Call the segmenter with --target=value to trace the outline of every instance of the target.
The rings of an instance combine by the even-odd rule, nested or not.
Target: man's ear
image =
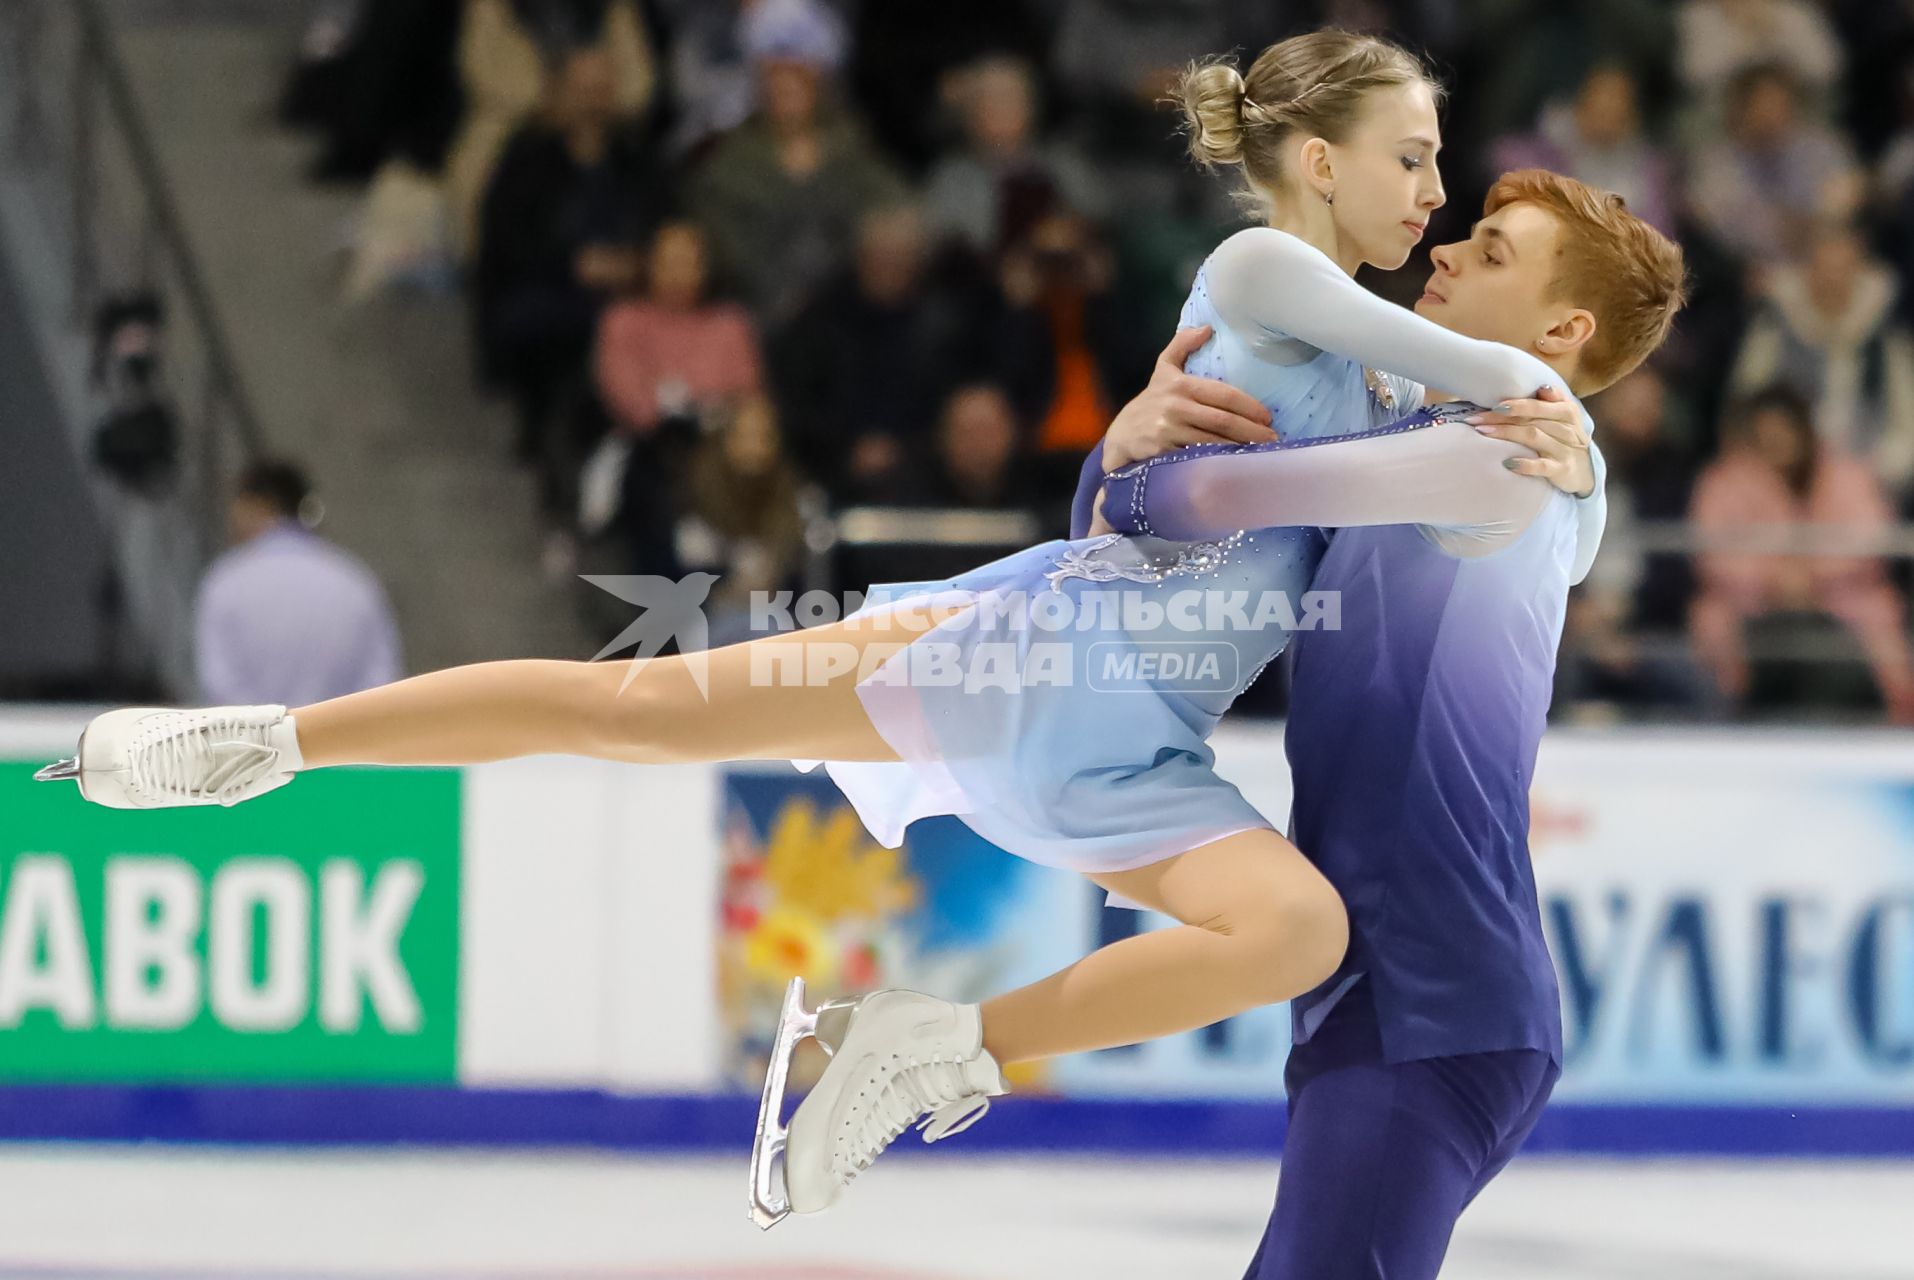
[[[1591,341],[1597,330],[1597,321],[1590,311],[1578,308],[1570,311],[1556,321],[1535,345],[1543,355],[1560,356],[1578,351]]]

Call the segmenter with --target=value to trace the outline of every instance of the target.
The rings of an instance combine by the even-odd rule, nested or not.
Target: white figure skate
[[[916,1122],[928,1144],[963,1131],[983,1116],[991,1098],[1008,1092],[996,1062],[982,1046],[979,1009],[904,990],[879,991],[855,1001],[840,1001],[806,1012],[803,979],[794,979],[788,988],[762,1098],[752,1165],[751,1217],[766,1230],[790,1213],[820,1213],[907,1128]],[[791,1054],[805,1036],[815,1036],[831,1056],[831,1063],[786,1127],[778,1122]],[[782,1157],[781,1179],[772,1167]]]
[[[114,809],[147,809],[216,804],[228,807],[285,785],[303,765],[294,722],[283,705],[222,707],[202,709],[128,708],[97,715],[82,734],[77,756],[44,768],[34,775],[38,781],[75,780],[86,800]]]

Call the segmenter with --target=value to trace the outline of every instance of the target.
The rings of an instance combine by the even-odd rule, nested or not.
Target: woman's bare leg
[[[895,761],[895,753],[871,724],[855,688],[857,681],[911,639],[964,606],[903,606],[883,618],[866,617],[689,655],[621,662],[501,661],[446,669],[293,710],[301,753],[307,768],[352,764],[460,765],[542,754],[569,754],[636,763],[794,758],[864,761]]]
[[[294,710],[306,767],[352,764],[458,765],[554,752],[644,763],[790,758],[887,761],[898,757],[870,723],[855,688],[858,679],[922,631],[958,610],[901,609],[887,627],[860,619],[693,655],[619,663],[508,661],[453,668]],[[1133,1043],[1195,1028],[1309,990],[1333,972],[1347,944],[1347,916],[1333,888],[1283,836],[1261,830],[1239,833],[1146,868],[1091,877],[1101,886],[1183,921],[1183,926],[1123,940],[1044,980],[984,1003],[985,1045],[1001,1063]]]
[[[1292,998],[1321,984],[1340,964],[1348,942],[1347,914],[1338,893],[1286,838],[1268,829],[1233,835],[1146,868],[1090,877],[1106,889],[1184,922],[1178,927],[1154,931],[1111,944],[1046,979],[986,1001],[982,1007],[983,1044],[1000,1063],[1113,1047],[1191,1030],[1256,1007]]]

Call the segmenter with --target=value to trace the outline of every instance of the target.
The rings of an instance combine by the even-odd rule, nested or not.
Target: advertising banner
[[[1609,1103],[1870,1104],[1914,1102],[1914,754],[1738,748],[1700,752],[1684,741],[1545,747],[1533,794],[1533,844],[1543,917],[1562,987],[1568,1063],[1558,1099]],[[1026,864],[988,845],[953,818],[918,823],[898,852],[877,847],[827,780],[741,771],[725,777],[721,824],[725,868],[719,949],[726,1074],[741,1088],[754,1086],[785,978],[802,972],[818,999],[900,984],[970,1001],[1042,976],[1129,932],[1171,925],[1159,916],[1104,908],[1102,892],[1081,878]],[[1070,1096],[1278,1097],[1289,1040],[1287,1009],[1273,1007],[1163,1042],[1063,1059],[1022,1071],[1017,1083]],[[1252,800],[1282,825],[1289,801],[1279,736],[1236,736],[1218,756]]]
[[[70,787],[35,784],[31,764],[0,763],[0,1082],[453,1082],[458,1036],[462,780],[456,771],[343,771],[315,774],[242,806],[127,813],[84,805]]]

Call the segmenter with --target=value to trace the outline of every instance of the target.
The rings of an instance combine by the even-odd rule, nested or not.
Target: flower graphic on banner
[[[953,819],[935,819],[913,826],[902,849],[888,849],[875,841],[829,780],[741,769],[726,776],[721,816],[718,971],[727,1074],[741,1090],[758,1088],[786,986],[793,976],[805,978],[811,1003],[853,997],[886,987],[903,987],[973,1002],[1045,970],[1023,969],[1034,940],[1012,923],[1030,908],[1029,888],[1038,870],[1004,855]],[[821,1068],[822,1056],[805,1051],[792,1068],[801,1088]]]
[[[779,812],[766,845],[764,876],[776,901],[807,910],[820,920],[879,919],[908,912],[916,908],[922,894],[916,880],[905,870],[901,852],[872,842],[852,808],[839,805],[822,815],[807,798],[788,802]]]
[[[830,934],[814,916],[799,907],[779,906],[768,912],[744,938],[744,957],[747,970],[753,978],[781,985],[791,977],[801,975],[821,985],[829,984],[836,977],[839,949]]]
[[[745,1080],[761,1069],[756,1060],[766,1047],[759,1032],[773,1025],[785,985],[794,976],[805,977],[815,1000],[858,994],[898,982],[911,960],[900,922],[922,904],[923,888],[901,852],[876,844],[848,805],[823,803],[796,789],[779,798],[762,825],[754,824],[742,805],[733,803],[725,818],[720,972],[725,1006],[733,1021],[738,1075]]]

